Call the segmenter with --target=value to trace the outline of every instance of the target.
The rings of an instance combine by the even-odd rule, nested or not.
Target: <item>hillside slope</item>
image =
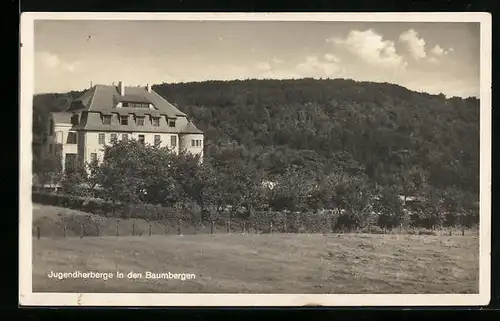
[[[341,79],[327,80],[302,79],[298,80],[266,80],[224,81],[155,85],[153,89],[186,112],[206,135],[206,157],[240,160],[257,167],[270,175],[283,173],[289,166],[294,165],[323,175],[338,169],[368,176],[371,181],[388,186],[403,185],[416,178],[439,188],[455,188],[477,194],[479,187],[479,100],[475,98],[462,99],[414,92],[393,84],[361,82]],[[59,110],[61,99],[77,95],[73,92],[66,95],[49,94],[36,96],[34,105],[35,121],[34,126],[35,144],[41,133],[41,123],[49,111]]]

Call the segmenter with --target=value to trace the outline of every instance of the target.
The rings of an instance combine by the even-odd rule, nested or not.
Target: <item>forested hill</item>
[[[370,181],[385,185],[397,186],[409,181],[427,182],[436,188],[451,187],[477,193],[479,184],[479,100],[475,98],[462,99],[414,92],[395,84],[362,82],[341,79],[327,80],[302,79],[298,80],[266,80],[220,81],[155,85],[153,89],[186,112],[206,135],[206,156],[217,159],[228,158],[265,171],[270,178],[275,174],[280,174],[293,165],[320,175],[338,170],[358,175],[366,175]],[[62,101],[58,95],[46,95],[37,99],[47,105],[47,97]],[[48,110],[35,100],[35,112]]]

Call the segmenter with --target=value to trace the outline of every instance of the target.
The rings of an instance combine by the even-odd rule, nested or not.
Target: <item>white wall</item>
[[[199,154],[202,158],[203,156],[204,138],[204,134],[185,134],[181,135],[181,149],[185,150],[193,154]],[[201,142],[200,146],[192,146],[192,140],[201,140]]]
[[[96,153],[99,160],[102,161],[104,154],[104,145],[99,145],[99,132],[85,132],[85,151],[84,162],[89,163],[91,160],[91,154]],[[161,142],[160,147],[164,147],[166,146],[171,147],[171,136],[177,136],[177,144],[173,151],[178,154],[179,148],[179,138],[177,134],[167,133],[149,133],[133,132],[128,134],[128,140],[133,139],[138,140],[140,135],[144,135],[146,144],[154,145],[154,139],[155,135],[160,135]],[[123,132],[105,132],[105,140],[106,144],[111,144],[111,134],[113,133],[117,134],[117,139],[122,141],[122,134],[126,134]]]
[[[53,135],[47,135],[47,141],[45,147],[45,154],[47,155],[51,154],[54,155],[58,154],[60,156],[62,169],[64,170],[65,160],[65,156],[67,153],[78,154],[78,144],[72,144],[67,144],[68,135],[72,126],[71,124],[59,123],[55,123],[53,130]],[[49,145],[52,145],[52,151],[50,151]],[[77,143],[78,143],[78,134],[77,136]],[[50,123],[50,117],[49,119],[49,125]]]

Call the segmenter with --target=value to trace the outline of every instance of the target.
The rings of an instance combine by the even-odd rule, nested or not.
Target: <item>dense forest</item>
[[[215,155],[222,147],[232,144],[239,148],[240,154],[234,157],[244,157],[271,175],[283,173],[291,164],[323,173],[327,173],[339,167],[349,171],[362,171],[372,180],[383,185],[399,185],[398,181],[416,173],[435,187],[452,187],[477,193],[479,186],[479,100],[475,98],[463,99],[414,92],[394,84],[361,82],[340,79],[332,80],[303,79],[299,80],[255,80],[222,82],[218,81],[180,84],[164,84],[152,87],[159,93],[182,108],[206,134],[208,155]]]
[[[406,197],[428,195],[430,191],[452,191],[456,199],[478,200],[479,186],[479,100],[475,98],[447,98],[443,95],[433,95],[415,92],[394,84],[363,82],[341,79],[329,80],[302,79],[298,80],[268,80],[216,81],[154,85],[154,90],[184,111],[205,134],[205,164],[212,164],[219,178],[218,186],[244,191],[249,175],[264,180],[277,181],[291,189],[267,201],[276,203],[279,196],[290,204],[301,195],[301,187],[308,179],[329,186],[323,177],[336,177],[336,184],[344,180],[343,175],[353,178],[353,190],[360,190],[357,186],[372,186],[376,190]],[[42,168],[37,149],[41,142],[42,124],[50,111],[60,111],[69,99],[78,96],[81,92],[71,92],[66,94],[43,94],[34,97],[34,172]],[[233,187],[238,178],[236,174],[241,176],[241,185]],[[469,201],[468,207],[475,202]]]

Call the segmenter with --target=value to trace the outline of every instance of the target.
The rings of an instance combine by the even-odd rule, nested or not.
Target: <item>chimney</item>
[[[147,86],[147,91],[150,92],[151,92],[151,86],[152,85],[148,84],[147,84],[146,88]]]
[[[125,94],[125,87],[122,81],[119,81],[118,85],[119,89],[119,92],[121,96],[124,96]]]

